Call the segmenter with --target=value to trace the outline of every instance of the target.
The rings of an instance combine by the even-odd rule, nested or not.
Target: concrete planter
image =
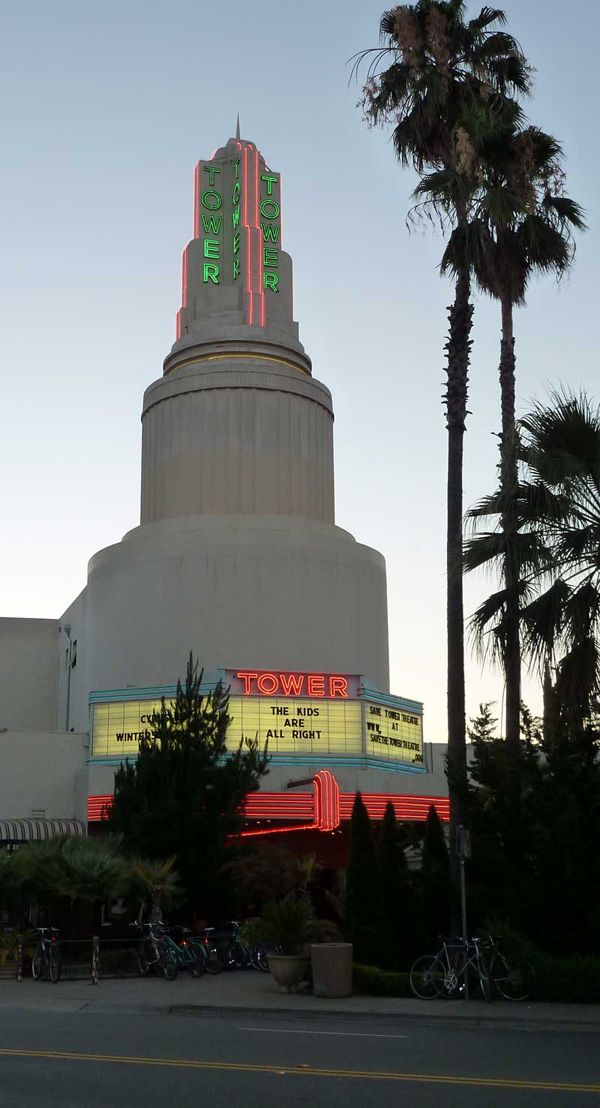
[[[313,991],[315,996],[329,998],[340,998],[352,995],[352,978],[353,948],[351,943],[321,943],[311,945],[311,954],[313,981]]]
[[[269,954],[269,969],[282,992],[290,992],[296,987],[304,975],[310,959],[305,955],[291,955]]]

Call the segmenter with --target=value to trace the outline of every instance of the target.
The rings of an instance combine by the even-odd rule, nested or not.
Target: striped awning
[[[0,845],[10,845],[23,843],[31,841],[46,840],[59,836],[84,836],[88,833],[85,824],[74,819],[25,818],[23,819],[6,819],[0,820]]]

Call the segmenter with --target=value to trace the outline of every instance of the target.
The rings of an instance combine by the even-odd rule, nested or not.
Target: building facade
[[[145,392],[142,410],[141,524],[90,559],[87,586],[59,620],[0,620],[3,701],[0,751],[15,769],[0,784],[0,817],[28,817],[34,808],[50,817],[97,820],[112,794],[115,768],[125,756],[133,757],[163,697],[171,697],[190,650],[203,666],[206,690],[221,678],[231,690],[231,746],[245,736],[268,741],[273,763],[260,793],[248,799],[247,833],[270,832],[285,826],[332,832],[347,820],[352,796],[360,788],[377,819],[388,796],[402,818],[423,818],[432,798],[444,818],[448,814],[441,748],[423,742],[423,705],[389,690],[386,572],[383,556],[334,524],[333,401],[327,386],[315,378],[293,317],[292,260],[282,247],[281,176],[268,166],[256,146],[238,135],[195,168],[193,236],[183,253],[181,306],[176,319],[176,340],[165,361],[163,373]],[[30,659],[36,678],[34,690],[18,687],[19,659]]]

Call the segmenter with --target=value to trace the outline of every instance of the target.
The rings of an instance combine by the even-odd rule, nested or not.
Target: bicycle
[[[492,996],[492,983],[483,952],[481,939],[473,938],[466,943],[460,938],[440,938],[440,944],[435,955],[419,957],[413,964],[410,971],[410,981],[411,989],[418,998],[429,1000],[442,996],[455,997],[461,992],[469,972],[474,970],[485,1001],[491,1002]]]
[[[207,927],[204,931],[204,935],[189,940],[190,944],[196,948],[204,959],[206,972],[212,975],[219,974],[225,967],[217,942],[214,937],[215,927]]]
[[[155,933],[153,923],[140,924],[136,922],[130,926],[142,927],[145,935],[138,958],[138,966],[141,976],[147,976],[151,969],[161,969],[166,979],[172,982],[177,977],[179,966],[179,960],[175,949],[168,946],[166,941],[167,937],[166,932]]]
[[[53,983],[57,983],[60,978],[62,966],[62,957],[58,940],[59,929],[51,927],[38,927],[34,929],[39,933],[40,938],[35,950],[32,962],[32,975],[35,980],[41,980],[48,978]]]
[[[189,969],[193,978],[200,978],[207,968],[207,960],[200,946],[194,940],[189,940],[187,936],[192,935],[191,929],[176,925],[169,930],[165,938],[166,951],[173,951],[177,959],[178,968]]]
[[[535,975],[533,968],[530,963],[524,960],[515,962],[507,957],[502,949],[500,940],[491,935],[485,941],[488,958],[487,964],[490,978],[494,987],[503,998],[516,1001],[529,999],[534,987]]]

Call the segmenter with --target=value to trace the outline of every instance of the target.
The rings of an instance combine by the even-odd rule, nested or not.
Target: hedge
[[[410,986],[408,973],[384,971],[372,966],[368,966],[355,963],[353,967],[353,990],[355,994],[388,997],[409,997],[413,996]]]
[[[535,986],[531,1000],[535,1002],[580,1003],[600,1003],[600,957],[590,956],[575,956],[568,959],[551,957],[537,952],[530,957],[535,971]],[[355,964],[353,972],[354,992],[363,995],[406,998],[414,996],[410,987],[408,973],[383,971],[375,967]]]

